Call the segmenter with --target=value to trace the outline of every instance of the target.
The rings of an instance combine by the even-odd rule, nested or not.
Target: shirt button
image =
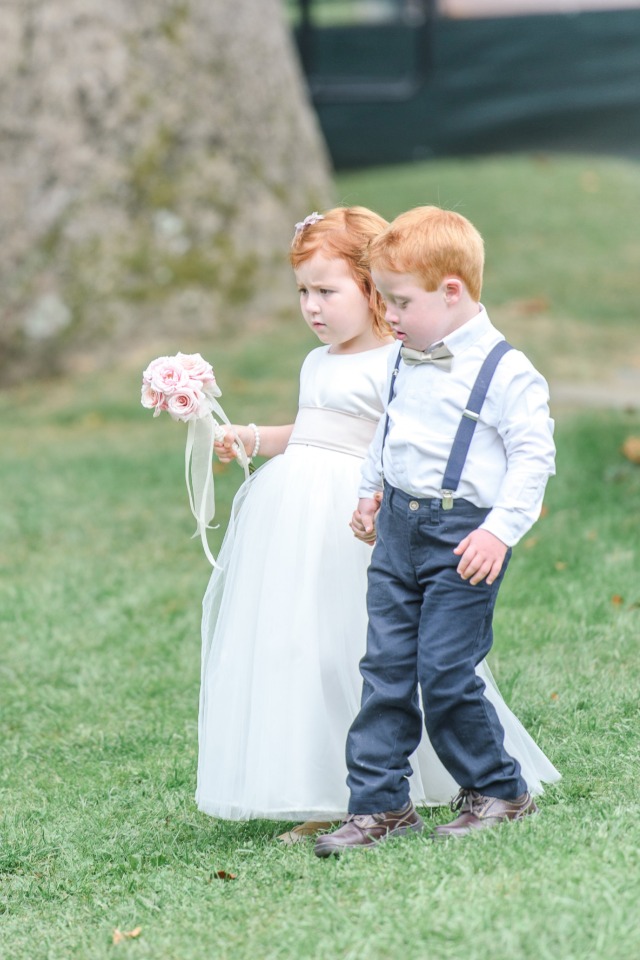
[[[416,500],[411,500],[409,504],[409,509],[412,511],[417,511],[419,508],[419,504]]]

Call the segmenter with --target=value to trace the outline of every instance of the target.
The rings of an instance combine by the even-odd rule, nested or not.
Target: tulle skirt
[[[358,665],[366,644],[366,573],[372,548],[355,540],[348,524],[356,502],[361,462],[358,457],[310,446],[290,445],[284,454],[265,464],[242,486],[235,499],[229,526],[203,602],[197,806],[210,815],[230,819],[338,819],[347,811],[345,745],[348,729],[359,707],[362,685]],[[559,779],[558,773],[503,701],[485,662],[478,669],[504,727],[506,750],[518,759],[531,792],[542,793],[542,783]],[[418,806],[448,804],[458,787],[439,761],[425,733],[412,761],[411,797]]]

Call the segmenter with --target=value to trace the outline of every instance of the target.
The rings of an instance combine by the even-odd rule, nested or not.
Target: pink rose
[[[166,409],[174,420],[188,421],[198,419],[210,412],[209,404],[203,392],[196,386],[190,384],[181,387],[168,397]]]
[[[182,365],[189,377],[193,380],[199,380],[204,384],[215,380],[214,372],[210,364],[198,353],[188,355],[178,352],[176,358]]]
[[[189,381],[189,376],[181,363],[173,358],[160,358],[164,362],[151,364],[148,369],[151,374],[149,382],[152,388],[157,391],[163,393],[168,397],[183,387],[187,386]]]
[[[167,409],[165,394],[157,391],[147,382],[143,382],[141,394],[141,402],[142,406],[148,409],[154,409],[154,417],[157,417],[162,411]]]
[[[143,373],[143,382],[151,383],[152,377],[155,370],[171,359],[168,355],[163,357],[159,357],[152,361]]]

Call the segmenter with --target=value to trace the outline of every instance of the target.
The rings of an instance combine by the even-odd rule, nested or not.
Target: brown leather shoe
[[[410,802],[400,810],[369,814],[350,814],[335,832],[320,836],[316,842],[314,852],[319,857],[327,857],[333,854],[339,855],[344,849],[369,847],[391,836],[399,836],[409,832],[421,832],[423,828],[422,820],[415,810],[414,805]]]
[[[507,820],[518,820],[528,815],[537,813],[538,809],[529,793],[524,793],[512,801],[486,796],[472,790],[461,789],[451,803],[451,809],[455,811],[460,810],[459,816],[448,824],[437,826],[431,835],[434,838],[442,838],[450,836],[463,836],[475,830],[493,827]]]

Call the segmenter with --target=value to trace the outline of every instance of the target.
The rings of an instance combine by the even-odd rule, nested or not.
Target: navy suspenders
[[[383,465],[383,452],[389,425],[389,406],[394,396],[395,388],[395,381],[398,374],[401,358],[401,347],[396,358],[390,381],[390,386],[385,417],[385,424],[383,434],[381,449],[381,468]]]
[[[507,341],[503,340],[494,346],[485,359],[478,374],[459,424],[444,473],[441,493],[443,510],[447,510],[453,508],[453,495],[459,484],[466,459],[482,406],[486,397],[488,389],[498,364],[505,353],[514,348]],[[399,351],[392,375],[382,443],[381,462],[389,423],[388,407],[393,398],[395,390],[395,379],[398,373],[401,356]]]

